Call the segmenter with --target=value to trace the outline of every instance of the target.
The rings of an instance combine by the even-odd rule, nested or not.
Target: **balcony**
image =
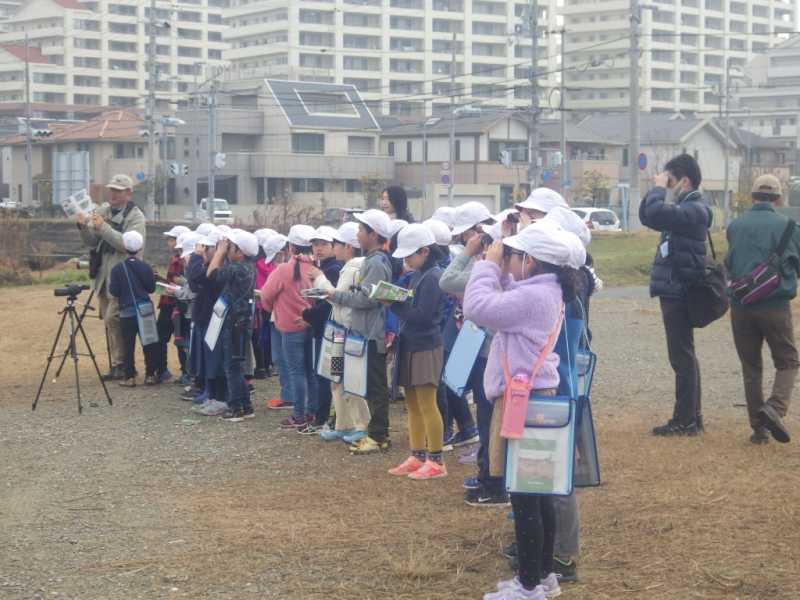
[[[217,109],[217,130],[221,133],[230,134],[261,135],[264,131],[264,117],[261,111],[245,109],[223,108]]]
[[[388,180],[394,179],[394,158],[387,156],[367,156],[295,154],[290,152],[273,152],[253,154],[228,154],[228,165],[241,165],[240,161],[249,161],[249,177],[300,178],[340,179],[360,179],[364,177]]]

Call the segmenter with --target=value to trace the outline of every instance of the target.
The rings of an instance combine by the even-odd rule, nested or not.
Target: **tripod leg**
[[[53,359],[55,355],[56,348],[58,344],[60,336],[64,327],[65,321],[67,317],[67,311],[65,310],[62,314],[61,322],[58,329],[49,355],[47,359],[47,364],[40,383],[36,396],[32,405],[32,411],[36,410],[45,381]]]
[[[83,306],[81,313],[78,317],[77,321],[79,326],[82,326],[82,323],[89,309],[92,300],[94,296],[94,290],[92,290],[89,296],[87,302]],[[58,368],[55,375],[55,379],[59,378],[63,368],[66,360],[69,354],[69,348],[67,348],[63,355]],[[107,330],[103,329],[106,333],[106,341],[108,346]]]
[[[103,389],[109,405],[113,405],[113,403],[105,382],[102,377],[101,373],[94,354],[84,329],[81,322],[79,320],[77,327],[77,329],[81,334],[87,349],[87,352],[92,361],[98,377]]]
[[[77,316],[73,310],[70,314],[70,352],[72,356],[74,367],[78,409],[79,415],[82,414],[82,406],[80,385],[78,363],[78,357],[76,339],[76,322]]]

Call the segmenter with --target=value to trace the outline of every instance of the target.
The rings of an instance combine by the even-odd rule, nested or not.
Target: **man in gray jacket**
[[[93,253],[92,282],[94,292],[97,296],[100,316],[104,322],[108,337],[111,367],[111,372],[104,376],[106,380],[123,378],[123,349],[118,300],[109,294],[108,286],[111,270],[128,257],[122,239],[123,234],[130,231],[138,231],[145,239],[146,231],[145,215],[131,200],[133,184],[132,179],[126,175],[115,175],[107,186],[111,193],[110,202],[101,206],[92,215],[79,215],[77,225],[84,242]]]
[[[358,275],[358,286],[350,291],[333,291],[329,296],[330,302],[351,308],[351,329],[368,340],[367,371],[367,401],[371,415],[368,427],[368,436],[355,443],[350,449],[353,454],[367,454],[389,449],[389,396],[386,372],[386,348],[384,340],[386,316],[386,308],[378,301],[369,298],[372,285],[384,281],[391,281],[391,263],[383,248],[389,236],[390,219],[384,212],[372,209],[353,216],[359,221],[358,240],[366,256]]]

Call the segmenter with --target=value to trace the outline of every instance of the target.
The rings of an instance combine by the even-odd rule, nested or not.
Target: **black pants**
[[[126,379],[134,378],[136,372],[135,367],[135,347],[138,334],[138,326],[136,317],[121,317],[120,321],[122,333],[123,352],[124,358],[123,363],[124,375]],[[154,343],[143,347],[143,350],[145,362],[146,376],[151,376],[155,375],[158,367],[160,348],[159,343]]]
[[[543,578],[553,572],[553,558],[556,524],[556,518],[552,497],[511,493],[511,501],[514,517],[515,535],[518,551],[520,583],[528,590],[535,588]]]
[[[377,343],[369,340],[368,346],[367,401],[371,416],[368,428],[369,436],[377,442],[381,443],[389,437],[389,394],[387,381],[386,354],[377,352]]]
[[[157,326],[159,337],[159,353],[157,370],[159,374],[166,372],[168,368],[168,345],[174,331],[172,315],[174,306],[170,305],[160,307],[157,322]]]
[[[675,393],[676,399],[672,418],[683,425],[689,425],[701,418],[701,381],[699,364],[695,354],[693,331],[689,318],[688,307],[685,301],[661,298],[661,309],[666,335],[669,360],[675,375]]]

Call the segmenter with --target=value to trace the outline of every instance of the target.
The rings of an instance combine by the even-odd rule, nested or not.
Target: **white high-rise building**
[[[532,48],[529,35],[521,29],[529,3],[518,0],[232,0],[225,13],[226,39],[231,46],[224,56],[231,64],[227,77],[234,79],[262,79],[266,77],[308,81],[353,84],[375,111],[395,115],[435,114],[449,111],[450,95],[457,95],[457,102],[506,107],[530,106],[529,68]],[[538,72],[543,102],[557,83],[559,36],[546,33],[557,29],[556,0],[539,2]],[[450,83],[450,71],[455,50],[455,86]]]
[[[5,31],[5,22],[13,16],[19,9],[22,5],[22,0],[0,0],[0,31]]]
[[[797,9],[795,0],[656,0],[652,7],[642,10],[640,76],[640,108],[646,111],[687,111],[710,112],[717,110],[719,103],[719,87],[724,79],[726,57],[731,67],[741,68],[751,59],[779,42],[795,29]],[[559,10],[564,17],[566,62],[567,106],[572,109],[597,110],[617,109],[626,110],[629,105],[629,38],[631,29],[629,0],[566,0]]]
[[[27,33],[32,56],[36,57],[36,68],[31,79],[31,96],[35,105],[87,105],[144,107],[144,98],[148,91],[148,59],[150,16],[150,2],[141,0],[29,0],[4,24],[6,32],[0,35],[0,44],[11,45],[13,52],[0,66],[0,102],[20,102],[25,100],[24,54],[20,49]],[[157,38],[155,51],[158,74],[156,87],[159,104],[164,110],[185,99],[197,78],[204,78],[207,67],[221,66],[224,47],[222,13],[229,0],[158,0],[155,16]]]

